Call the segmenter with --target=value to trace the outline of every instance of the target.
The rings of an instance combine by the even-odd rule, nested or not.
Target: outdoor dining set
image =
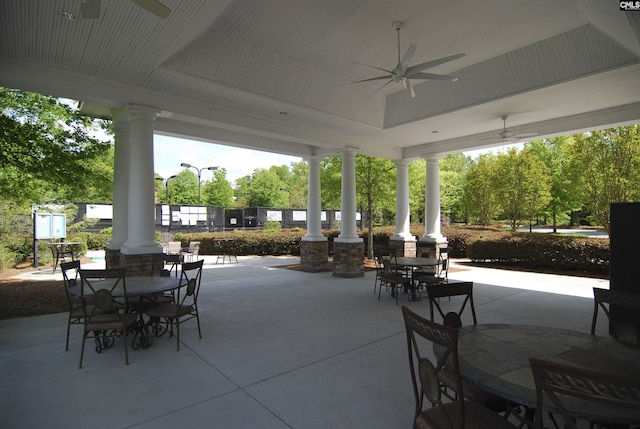
[[[636,311],[640,310],[640,294],[594,288],[594,308],[591,326],[581,333],[560,327],[547,327],[510,323],[479,324],[473,297],[473,282],[453,281],[448,278],[448,264],[446,252],[438,259],[395,257],[392,251],[378,254],[374,292],[378,291],[378,300],[383,288],[398,302],[398,296],[405,292],[410,302],[426,298],[429,305],[429,317],[420,316],[421,311],[402,306],[415,406],[414,427],[431,429],[543,427],[570,428],[638,428],[640,424],[640,334],[633,324],[619,322],[613,307],[619,306]],[[609,321],[610,336],[594,335],[599,313]],[[463,317],[472,324],[463,325]]]
[[[167,334],[176,338],[176,350],[180,350],[180,325],[189,320],[195,319],[198,329],[198,336],[202,339],[198,309],[198,297],[201,281],[204,259],[186,262],[180,256],[161,252],[154,260],[150,276],[136,276],[128,275],[126,268],[94,269],[83,269],[79,260],[61,263],[69,307],[66,342],[66,350],[68,350],[71,325],[82,325],[83,329],[79,368],[82,368],[86,339],[93,339],[96,353],[112,347],[119,338],[123,338],[125,353],[125,363],[129,364],[129,336],[132,336],[131,346],[134,350],[151,347],[155,338]]]

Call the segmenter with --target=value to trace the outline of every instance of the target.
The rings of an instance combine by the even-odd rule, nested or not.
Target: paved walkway
[[[203,339],[198,339],[195,323],[186,323],[181,330],[181,352],[175,352],[175,338],[158,338],[150,349],[130,352],[130,365],[125,366],[122,344],[97,355],[88,343],[82,371],[78,367],[81,338],[79,327],[72,327],[70,351],[64,352],[66,314],[58,314],[0,321],[0,428],[170,428],[181,427],[298,429],[355,428],[410,428],[413,405],[402,313],[392,297],[383,293],[380,303],[373,291],[375,272],[356,279],[335,278],[329,273],[306,273],[277,267],[298,262],[298,257],[239,257],[239,264],[215,265],[215,259],[206,256],[200,303]],[[451,271],[451,280],[473,280],[478,323],[523,323],[589,331],[593,305],[590,294],[592,286],[608,287],[608,281],[478,268]],[[400,303],[428,316],[427,301],[409,302],[403,294]],[[606,336],[605,324],[598,325],[598,332]],[[444,300],[445,309],[459,304]]]

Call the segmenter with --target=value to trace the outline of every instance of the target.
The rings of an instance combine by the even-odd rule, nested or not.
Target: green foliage
[[[640,200],[640,125],[630,126],[591,132],[574,136],[574,141],[568,148],[568,170],[576,191],[597,222],[609,232],[610,228],[610,204],[614,202],[628,202]]]
[[[72,197],[91,202],[110,200],[112,185],[112,169],[109,165],[113,155],[111,142],[103,142],[91,137],[101,127],[106,128],[104,123],[81,116],[77,110],[53,97],[0,87],[0,153],[0,193],[3,199],[25,206],[39,203],[68,200]]]
[[[482,225],[489,225],[492,220],[498,215],[500,208],[497,195],[494,191],[494,177],[496,176],[497,158],[494,154],[486,154],[480,156],[477,160],[473,161],[469,168],[464,182],[463,195],[463,199],[464,205],[470,217]]]
[[[396,167],[393,162],[384,159],[361,155],[357,155],[356,160],[356,192],[358,205],[366,223],[368,241],[365,243],[368,256],[373,258],[373,222],[376,214],[385,209],[394,210],[395,205],[394,190],[396,186]]]
[[[609,269],[609,239],[561,236],[545,234],[534,234],[518,233],[513,235],[494,239],[479,239],[470,244],[468,250],[468,256],[474,261],[488,261],[520,266],[526,268],[578,271],[586,273],[592,273],[607,274]]]
[[[225,168],[222,168],[213,172],[213,180],[203,183],[201,191],[202,195],[202,203],[211,206],[218,206],[228,208],[232,207],[233,197],[233,190],[230,183],[226,178],[227,172]]]
[[[197,174],[190,169],[184,169],[177,174],[175,178],[169,180],[168,186],[169,204],[182,205],[194,205],[198,204],[198,179]]]
[[[548,169],[540,159],[536,158],[529,147],[519,152],[516,148],[512,148],[507,152],[498,155],[495,173],[493,180],[498,201],[503,211],[510,221],[512,230],[514,233],[522,223],[532,219],[548,205],[551,199],[550,190],[551,186]]]

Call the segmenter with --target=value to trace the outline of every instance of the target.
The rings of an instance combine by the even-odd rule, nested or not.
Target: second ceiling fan
[[[410,79],[431,80],[438,80],[457,81],[458,77],[447,75],[443,75],[423,72],[424,70],[464,57],[464,53],[449,56],[410,66],[411,61],[418,44],[411,44],[403,57],[401,57],[400,44],[400,29],[404,26],[402,22],[397,21],[392,24],[397,33],[398,53],[398,62],[396,66],[393,70],[388,70],[383,68],[361,63],[356,63],[388,73],[385,75],[361,80],[353,83],[383,80],[389,80],[379,90],[391,83],[397,83],[402,85],[410,91],[412,97],[417,96],[413,87],[412,87]]]

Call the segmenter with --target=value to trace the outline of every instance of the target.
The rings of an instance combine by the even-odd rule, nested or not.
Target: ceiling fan
[[[149,12],[150,12],[163,19],[167,18],[172,11],[158,0],[129,0],[131,1]],[[80,9],[82,18],[89,19],[98,19],[100,12],[100,0],[81,0],[81,5]]]
[[[511,142],[516,143],[521,141],[526,138],[533,137],[538,135],[538,133],[517,133],[507,129],[506,124],[506,120],[508,117],[508,115],[502,115],[501,118],[503,122],[503,130],[498,133],[497,136],[502,139],[503,142]],[[483,140],[495,140],[495,137],[491,137],[487,138],[480,139]]]
[[[410,91],[412,97],[416,96],[415,90],[412,86],[409,78],[413,79],[430,80],[438,80],[457,81],[458,77],[447,75],[442,75],[422,72],[425,70],[465,56],[463,53],[441,58],[411,66],[409,65],[418,45],[412,43],[402,58],[400,52],[400,33],[403,23],[398,21],[393,23],[393,28],[397,31],[398,49],[398,63],[393,70],[389,70],[382,68],[361,63],[355,63],[380,70],[387,73],[386,75],[362,80],[353,83],[382,80],[389,80],[378,91],[391,83],[398,83],[402,85]]]

